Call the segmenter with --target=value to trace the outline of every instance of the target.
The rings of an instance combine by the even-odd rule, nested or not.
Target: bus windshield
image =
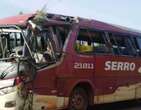
[[[53,26],[44,27],[41,31],[36,30],[36,33],[35,31],[31,31],[31,28],[28,32],[27,30],[27,40],[29,48],[30,48],[31,54],[28,55],[32,55],[32,57],[35,61],[36,65],[43,66],[53,64],[57,62],[61,57],[62,56],[63,46],[68,35],[69,31],[69,27],[53,25]]]

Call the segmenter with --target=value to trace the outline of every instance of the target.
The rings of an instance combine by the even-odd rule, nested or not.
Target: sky
[[[141,13],[140,15],[141,8],[141,0],[1,0],[0,3],[0,18],[4,18],[9,16],[13,16],[19,14],[19,12],[28,13],[37,12],[35,11],[42,9],[45,5],[46,7],[45,11],[52,13],[62,14],[67,15],[78,16],[91,19],[95,19],[106,22],[114,24],[116,24],[132,28],[136,29],[141,30]]]

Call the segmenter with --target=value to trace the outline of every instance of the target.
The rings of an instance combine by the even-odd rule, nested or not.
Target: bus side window
[[[80,53],[90,53],[103,54],[107,54],[111,53],[110,49],[111,50],[106,44],[106,42],[104,38],[105,37],[104,34],[105,36],[104,32],[95,31],[86,29],[80,29],[80,31],[78,37],[76,41],[75,48],[76,51]]]
[[[80,29],[79,34],[75,43],[75,50],[79,53],[92,53],[93,52],[93,48],[91,35],[88,31],[87,29]]]
[[[138,55],[141,56],[141,37],[138,37],[134,38],[134,39],[137,50]]]
[[[100,53],[107,54],[111,53],[111,49],[110,48],[107,44],[105,40],[106,38],[104,32],[98,32],[94,31],[90,33],[92,33],[92,34],[94,49],[94,53]],[[104,38],[105,38],[105,39],[104,40]]]
[[[117,42],[116,43],[115,36],[111,33],[109,33],[109,38],[112,46],[112,50],[115,55],[119,55],[120,54]]]
[[[136,52],[135,45],[134,47],[131,39],[130,36],[117,35],[109,34],[110,41],[112,44],[112,48],[115,55],[123,55],[136,56],[137,53]]]
[[[127,42],[125,36],[116,35],[116,37],[115,38],[120,52],[120,55],[129,55],[129,51],[127,47],[126,42]]]
[[[130,56],[137,56],[136,48],[130,36],[129,36],[125,38],[125,44],[127,48],[127,50]]]

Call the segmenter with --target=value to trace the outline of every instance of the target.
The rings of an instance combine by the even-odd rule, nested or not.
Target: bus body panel
[[[35,80],[36,83],[35,86],[42,85],[46,85],[44,89],[47,91],[41,92],[43,90],[38,90],[40,91],[36,93],[47,95],[56,96],[56,100],[60,100],[60,97],[62,97],[62,103],[60,107],[63,108],[63,107],[67,107],[68,103],[69,97],[71,93],[75,87],[80,84],[87,83],[91,86],[93,93],[93,101],[95,104],[108,103],[120,101],[129,100],[139,98],[141,97],[139,92],[141,91],[140,81],[141,77],[139,71],[141,66],[140,63],[140,58],[137,57],[137,58],[125,56],[105,55],[85,55],[77,53],[74,49],[74,45],[77,35],[78,35],[79,27],[75,25],[73,31],[68,40],[68,43],[66,47],[66,51],[64,57],[60,63],[56,66],[50,69],[46,69],[42,71],[42,69],[38,74],[40,75],[36,78],[40,80]],[[91,28],[92,27],[86,26],[87,28]],[[50,87],[49,92],[47,89]],[[42,82],[42,84],[40,83],[38,82]],[[53,92],[54,90],[54,94],[52,94]]]

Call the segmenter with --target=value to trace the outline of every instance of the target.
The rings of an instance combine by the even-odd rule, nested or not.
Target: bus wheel
[[[87,110],[88,106],[88,96],[85,90],[81,88],[77,88],[75,89],[74,89],[72,93],[71,94],[71,95],[69,99],[69,108],[68,106],[69,110]]]

